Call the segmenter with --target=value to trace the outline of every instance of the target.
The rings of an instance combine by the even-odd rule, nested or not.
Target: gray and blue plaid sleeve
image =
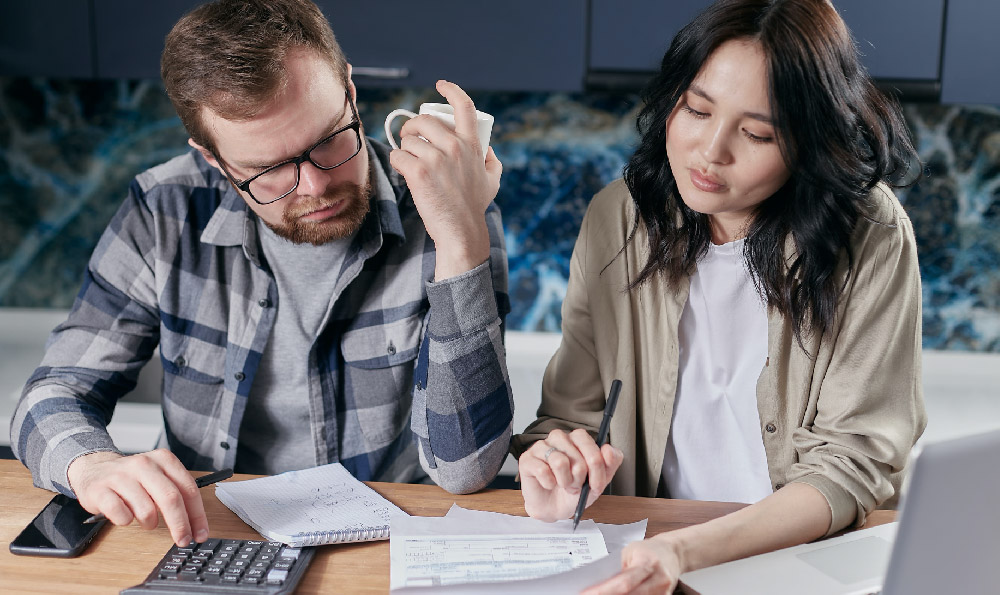
[[[44,359],[28,381],[12,418],[10,432],[13,452],[31,471],[36,486],[75,496],[69,486],[66,472],[71,462],[79,456],[98,451],[117,451],[106,429],[118,399],[134,388],[140,370],[157,346],[158,326],[153,300],[152,266],[144,256],[151,253],[152,235],[149,231],[151,216],[131,191],[129,196],[102,237],[91,259],[81,288],[67,321],[57,327],[48,340]]]
[[[513,402],[507,370],[503,338],[504,320],[510,308],[507,293],[508,271],[499,210],[492,203],[486,214],[491,246],[490,259],[468,272],[439,282],[428,282],[429,320],[422,342],[415,372],[411,424],[417,439],[421,465],[438,485],[454,493],[469,493],[483,488],[496,476],[506,456],[512,432]]]

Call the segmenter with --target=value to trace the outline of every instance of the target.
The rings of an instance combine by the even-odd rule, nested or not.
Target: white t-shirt
[[[756,401],[756,384],[767,357],[767,308],[755,288],[743,255],[743,239],[719,246],[711,245],[690,280],[690,293],[679,324],[679,379],[670,431],[661,475],[671,498],[753,503],[772,493]]]

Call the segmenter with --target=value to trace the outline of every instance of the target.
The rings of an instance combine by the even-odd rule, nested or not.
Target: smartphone
[[[9,545],[9,549],[13,554],[64,557],[74,557],[80,554],[93,539],[107,521],[103,520],[88,525],[82,522],[92,515],[81,506],[77,500],[57,493],[34,519]]]

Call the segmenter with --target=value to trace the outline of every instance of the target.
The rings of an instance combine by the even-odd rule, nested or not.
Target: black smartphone
[[[9,545],[9,549],[13,554],[64,557],[74,557],[80,554],[105,524],[105,519],[92,524],[83,524],[92,514],[84,509],[77,500],[58,493]]]

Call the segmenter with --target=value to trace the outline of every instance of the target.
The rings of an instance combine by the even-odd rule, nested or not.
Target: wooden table
[[[0,593],[116,593],[121,589],[142,582],[173,542],[163,524],[149,532],[136,524],[124,527],[106,526],[81,556],[67,559],[11,555],[8,544],[53,496],[52,492],[33,487],[29,472],[17,461],[0,459]],[[365,592],[389,592],[389,541],[322,546],[296,593]],[[647,536],[703,522],[741,508],[744,504],[604,496],[587,510],[584,517],[607,523],[629,523],[648,518]],[[466,508],[525,516],[523,501],[518,490],[487,490],[471,495],[453,495],[435,486],[370,482],[370,486],[411,515],[443,516],[454,502]],[[255,539],[261,537],[216,499],[213,488],[201,490],[213,537]],[[877,511],[869,517],[867,527],[894,520],[895,512]],[[236,475],[233,480],[248,479],[256,476]]]

